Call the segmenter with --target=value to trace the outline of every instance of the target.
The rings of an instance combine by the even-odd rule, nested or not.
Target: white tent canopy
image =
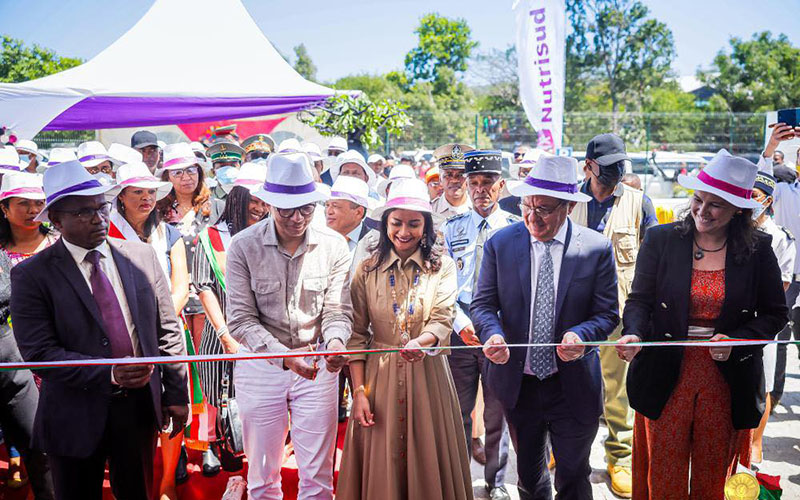
[[[126,33],[94,58],[82,65],[51,76],[18,84],[0,84],[0,125],[11,128],[17,136],[28,138],[43,130],[94,129],[184,123],[285,113],[304,109],[334,94],[333,90],[304,79],[283,59],[260,30],[239,0],[157,0],[148,12]]]

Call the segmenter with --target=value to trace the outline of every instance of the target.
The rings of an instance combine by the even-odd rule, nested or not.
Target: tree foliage
[[[721,50],[714,59],[712,69],[699,75],[702,81],[718,92],[711,104],[721,111],[763,111],[798,106],[800,102],[800,48],[795,48],[783,33],[774,38],[769,31],[754,34],[750,41],[734,37],[730,39],[730,53]]]
[[[51,50],[34,45],[26,48],[23,41],[6,36],[2,36],[2,44],[0,48],[0,82],[13,83],[22,82],[39,78],[62,71],[81,64],[81,59],[58,56]]]
[[[626,101],[640,110],[648,90],[660,86],[671,74],[671,64],[675,54],[672,32],[665,24],[649,17],[649,9],[637,0],[568,0],[567,7],[572,30],[567,39],[567,76],[569,80],[567,104],[571,106],[581,105],[580,95],[597,80],[606,83],[605,91],[611,103],[612,112],[617,112]]]
[[[517,52],[516,47],[512,45],[503,50],[493,49],[477,54],[472,61],[469,74],[479,85],[475,90],[479,100],[479,109],[493,112],[502,111],[519,111],[522,106],[519,93],[519,86]]]
[[[414,32],[418,37],[418,45],[405,56],[405,66],[411,82],[419,80],[430,81],[436,77],[442,68],[449,68],[456,72],[464,72],[467,68],[469,59],[472,51],[478,44],[471,40],[471,30],[464,19],[450,19],[435,13],[431,13],[422,17],[419,25]]]
[[[294,69],[307,80],[312,81],[316,81],[316,75],[317,69],[312,60],[304,44],[299,45],[294,47],[295,58]]]
[[[385,128],[390,134],[400,134],[404,128],[410,124],[410,119],[404,110],[406,105],[386,100],[374,102],[364,95],[360,95],[355,97],[347,94],[339,94],[329,98],[314,111],[299,114],[300,120],[318,130],[322,135],[331,136],[339,135],[347,137],[349,142],[362,144],[366,148],[373,148],[380,143],[379,129]]]

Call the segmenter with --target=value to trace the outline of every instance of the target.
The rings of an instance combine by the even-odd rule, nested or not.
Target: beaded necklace
[[[409,322],[414,313],[414,306],[418,293],[418,286],[420,279],[420,271],[417,267],[415,271],[411,287],[408,294],[408,307],[407,312],[403,315],[397,301],[396,286],[396,280],[394,268],[391,268],[389,276],[390,289],[393,301],[393,309],[396,319],[395,325],[398,329],[400,334],[400,343],[401,347],[405,346],[410,340],[409,327]]]

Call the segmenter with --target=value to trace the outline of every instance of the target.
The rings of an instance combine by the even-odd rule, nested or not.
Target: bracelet
[[[216,335],[218,339],[222,339],[220,338],[229,332],[227,325],[224,325],[223,327],[218,330],[216,330]]]
[[[363,392],[366,396],[366,390],[364,385],[363,384],[359,386],[353,391],[353,396],[354,396],[361,392],[362,394]]]

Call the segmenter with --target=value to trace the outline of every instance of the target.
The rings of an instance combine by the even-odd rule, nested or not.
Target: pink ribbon
[[[752,190],[743,188],[712,177],[704,171],[700,171],[697,177],[699,180],[708,185],[715,188],[738,197],[744,198],[748,200],[751,199]]]
[[[386,202],[386,207],[389,208],[394,207],[400,205],[409,205],[417,207],[421,210],[431,212],[431,207],[430,203],[421,199],[409,197],[396,197],[398,198],[393,198]]]
[[[42,188],[32,187],[21,187],[4,192],[0,193],[0,199],[5,199],[11,197],[18,196],[22,194],[38,194],[44,196],[44,192]]]
[[[130,178],[120,182],[120,185],[127,185],[136,183],[141,182],[161,182],[157,178],[150,176],[142,176],[140,177],[136,177]]]
[[[166,168],[176,164],[183,163],[196,164],[198,160],[195,156],[191,157],[192,158],[184,157],[174,158],[164,162],[164,168]]]

